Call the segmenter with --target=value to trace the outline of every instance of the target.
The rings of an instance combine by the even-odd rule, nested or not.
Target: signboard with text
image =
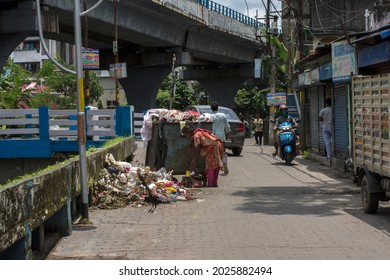
[[[119,63],[117,64],[110,64],[109,67],[109,72],[111,77],[114,78],[118,78],[118,79],[122,78],[126,78],[127,76],[127,74],[126,63]]]
[[[274,93],[267,93],[267,106],[279,106],[282,104],[286,104],[286,93],[284,92],[278,92]]]
[[[347,40],[343,40],[343,41],[332,43],[332,74],[333,82],[343,82],[351,80],[351,74],[356,73],[356,63],[355,59],[354,48],[349,44]]]
[[[262,60],[260,59],[255,59],[254,62],[254,78],[261,78],[261,72]]]
[[[83,69],[99,69],[99,50],[97,49],[83,48],[82,51],[82,55]]]
[[[288,93],[287,96],[287,103],[289,115],[290,115],[295,118],[295,117],[299,117],[299,113],[298,109],[297,98],[295,94],[296,93]]]
[[[311,84],[314,84],[319,82],[320,78],[319,72],[319,68],[318,67],[316,68],[311,70],[310,75],[311,73]]]
[[[377,64],[389,61],[390,59],[390,45],[389,41],[385,41],[385,42],[363,48],[358,51],[358,67],[363,67]]]

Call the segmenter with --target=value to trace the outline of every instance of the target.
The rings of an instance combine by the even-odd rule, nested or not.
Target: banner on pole
[[[286,93],[284,92],[278,92],[274,93],[267,93],[267,106],[279,106],[282,104],[286,104]]]
[[[116,64],[110,64],[109,67],[110,76],[113,78],[118,78],[118,79],[122,78],[126,78],[127,76],[127,74],[126,63],[120,63]]]
[[[99,69],[99,51],[98,49],[84,48],[82,50],[82,55],[83,69]]]

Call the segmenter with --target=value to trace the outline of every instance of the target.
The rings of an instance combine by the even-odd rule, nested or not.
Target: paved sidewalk
[[[353,184],[351,174],[345,174],[326,166],[299,157],[293,161],[293,166],[287,166],[280,159],[271,157],[273,146],[256,146],[253,139],[247,139],[242,155],[238,157],[229,156],[229,175],[219,177],[219,188],[192,189],[195,200],[159,205],[154,214],[147,213],[148,207],[129,207],[112,210],[90,210],[90,217],[94,224],[85,226],[75,225],[72,235],[62,239],[46,259],[201,259],[371,259],[383,257],[390,258],[390,237],[375,229],[375,223],[370,225],[360,222],[363,216],[360,204],[359,189]],[[144,157],[145,150],[140,142],[133,163]],[[377,221],[382,228],[390,228],[381,221]],[[362,241],[362,236],[370,236],[371,240]]]

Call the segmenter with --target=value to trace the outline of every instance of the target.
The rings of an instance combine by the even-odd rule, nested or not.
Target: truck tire
[[[370,193],[369,188],[370,188],[369,184],[366,173],[362,178],[361,183],[361,198],[364,212],[368,214],[375,214],[377,211],[379,204],[379,194],[377,193]]]

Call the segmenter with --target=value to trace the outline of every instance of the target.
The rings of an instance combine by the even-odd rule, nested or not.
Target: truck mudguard
[[[361,186],[361,182],[364,175],[368,176],[367,177],[368,183],[368,189],[369,193],[382,193],[386,191],[381,187],[380,181],[375,174],[374,175],[371,171],[370,172],[366,166],[361,166],[359,170],[358,177],[358,186]]]

